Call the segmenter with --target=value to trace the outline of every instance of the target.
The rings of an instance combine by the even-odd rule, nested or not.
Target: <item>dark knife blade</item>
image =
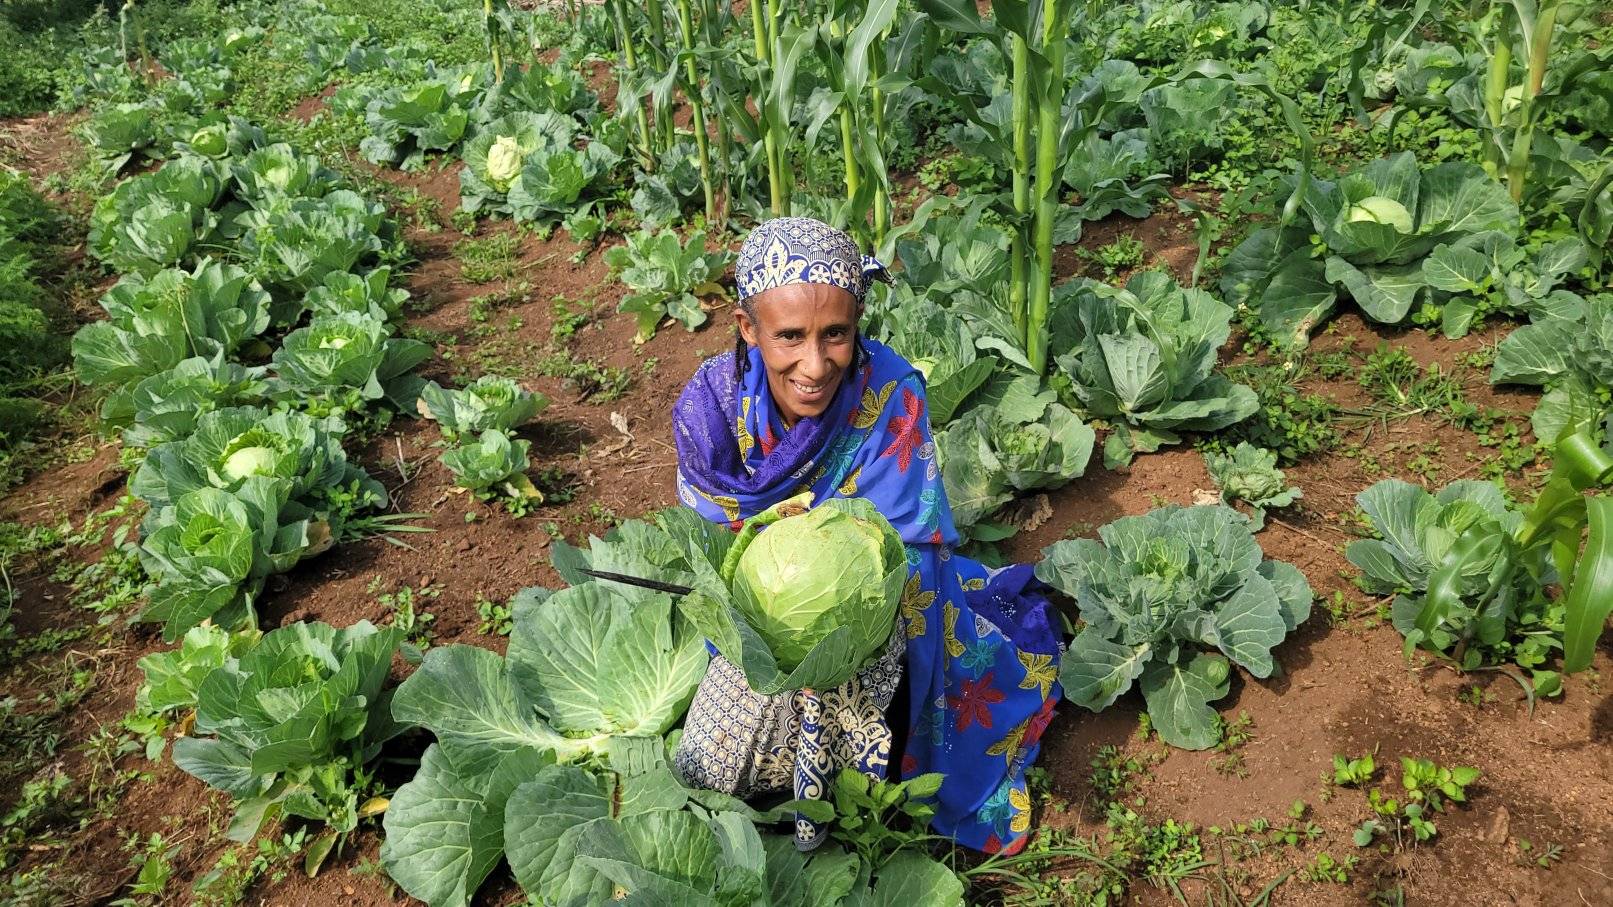
[[[583,568],[580,572],[596,579],[620,583],[676,595],[684,595],[693,591],[692,587],[666,583],[651,579],[604,571],[599,571]]]

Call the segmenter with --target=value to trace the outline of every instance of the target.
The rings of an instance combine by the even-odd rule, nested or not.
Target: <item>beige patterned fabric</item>
[[[714,656],[690,706],[682,735],[673,756],[673,766],[687,783],[740,797],[793,790],[801,741],[802,717],[809,700],[796,690],[763,697],[749,689],[741,669],[718,654]],[[884,716],[901,678],[907,638],[900,625],[880,656],[843,685],[813,698],[821,704],[821,714],[816,717],[825,750],[813,759],[830,779],[842,767],[886,766],[893,738]]]

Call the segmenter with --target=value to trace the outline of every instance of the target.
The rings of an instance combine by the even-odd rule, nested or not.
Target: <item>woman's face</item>
[[[753,298],[754,319],[736,306],[738,327],[746,343],[759,349],[772,395],[787,426],[792,426],[801,418],[823,414],[851,365],[859,305],[854,295],[842,288],[821,284],[796,284],[767,290]]]

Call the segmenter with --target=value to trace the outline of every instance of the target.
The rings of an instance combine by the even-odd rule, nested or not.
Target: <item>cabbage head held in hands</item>
[[[684,609],[724,656],[742,667],[752,688],[765,695],[789,689],[828,689],[842,684],[889,642],[907,572],[906,553],[898,533],[868,500],[832,498],[809,510],[810,494],[784,501],[748,521],[721,563],[721,586],[703,582]]]

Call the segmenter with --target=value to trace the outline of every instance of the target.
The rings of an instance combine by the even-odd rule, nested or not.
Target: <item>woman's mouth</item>
[[[815,384],[808,384],[792,379],[788,382],[797,395],[803,402],[812,403],[817,402],[825,396],[831,386],[831,382],[827,381]]]

